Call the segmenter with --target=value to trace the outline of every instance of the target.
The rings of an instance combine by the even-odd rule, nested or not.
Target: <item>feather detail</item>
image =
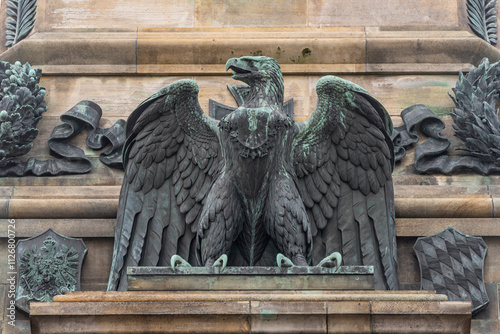
[[[214,164],[212,160],[218,160],[219,143],[218,132],[198,104],[193,102],[197,99],[198,87],[192,80],[180,80],[163,88],[138,106],[130,116],[127,123],[127,142],[124,150],[128,163],[125,178],[120,197],[115,240],[114,257],[108,286],[109,290],[126,289],[126,267],[132,265],[148,265],[169,264],[171,256],[177,253],[183,253],[185,258],[196,259],[194,246],[201,206],[207,195],[214,174],[208,174],[208,170],[200,170],[193,158],[202,161],[207,165],[218,165],[218,161]],[[182,94],[187,100],[177,99]],[[200,187],[195,191],[191,190],[195,186]],[[188,128],[183,122],[189,122]],[[187,105],[195,106],[187,109]]]
[[[159,189],[164,184],[165,180],[168,176],[167,175],[167,170],[166,172],[167,164],[165,163],[157,163],[157,168],[154,177],[153,186],[155,189]]]
[[[327,220],[323,214],[323,213],[319,205],[317,205],[317,204],[313,206],[312,211],[314,219],[314,223],[315,222],[318,229],[322,229],[326,226],[327,222]]]
[[[325,197],[322,198],[319,204],[320,207],[324,217],[327,219],[331,219],[333,216],[333,208],[329,203],[325,195]]]
[[[162,256],[169,260],[173,255],[177,254],[178,246],[178,241],[182,236],[186,229],[184,218],[180,211],[178,206],[171,202],[173,205],[170,206],[170,213],[169,222],[164,232],[165,238],[163,238],[162,252]]]
[[[164,229],[170,221],[169,217],[170,205],[170,194],[169,187],[171,187],[170,182],[168,181],[163,184],[163,186],[156,192],[158,197],[155,213],[149,224],[147,231],[141,265],[146,266],[157,266],[160,261],[160,255],[162,247],[164,234],[163,236]]]
[[[360,241],[363,265],[372,265],[376,266],[378,262],[378,251],[376,248],[376,236],[371,221],[368,216],[366,204],[367,200],[366,195],[362,194],[358,191],[353,192],[353,207],[354,217],[359,227],[359,237]],[[383,277],[379,277],[377,281],[384,281]]]
[[[140,193],[137,194],[129,190],[130,185],[125,182],[121,190],[119,207],[117,219],[117,226],[115,232],[115,241],[113,253],[117,255],[113,258],[112,267],[115,269],[111,271],[108,284],[108,290],[116,290],[120,288],[120,274],[125,264],[127,253],[134,224],[135,216],[141,209],[142,203],[144,199],[144,195]]]
[[[396,251],[393,240],[396,238],[395,223],[393,212],[389,209],[385,200],[386,196],[386,190],[384,187],[384,191],[382,194],[372,195],[367,198],[367,205],[368,215],[374,223],[374,228],[379,246],[379,252],[383,268],[375,268],[375,270],[382,270],[387,286],[380,283],[376,287],[376,289],[397,289],[398,287],[397,279],[396,260]]]
[[[378,276],[375,277],[377,288],[397,286],[397,275],[395,266],[388,266],[381,263],[383,257],[378,242],[378,233],[385,227],[386,232],[394,235],[388,251],[395,255],[395,232],[388,227],[394,224],[392,187],[381,196],[381,187],[390,187],[393,156],[390,137],[393,127],[389,114],[379,102],[362,88],[345,80],[330,75],[319,79],[316,88],[318,99],[316,108],[308,120],[297,126],[300,130],[295,140],[294,153],[294,165],[298,179],[297,184],[301,192],[310,222],[315,244],[320,244],[312,250],[313,263],[317,263],[334,251],[341,251],[345,265],[357,265],[369,263],[379,267],[387,267],[387,271],[378,269]],[[321,157],[321,161],[304,160],[305,152],[315,152],[315,157]]]
[[[314,172],[316,173],[311,174],[311,178],[312,178],[317,190],[322,194],[325,194],[327,191],[328,190],[328,186],[323,179],[319,172]]]
[[[147,194],[144,198],[143,205],[140,211],[135,218],[134,224],[134,228],[131,234],[130,245],[131,249],[126,262],[126,266],[136,266],[140,263],[143,251],[143,247],[145,238],[148,228],[150,222],[153,217],[156,210],[156,191],[152,191]]]
[[[195,202],[194,206],[192,207],[186,215],[186,224],[190,225],[191,224],[197,220],[201,211],[202,206],[198,203]]]
[[[302,178],[297,181],[299,187],[302,191],[301,193],[304,204],[307,208],[312,208],[314,204],[314,202],[309,193],[305,184],[305,182],[304,178]]]
[[[318,203],[321,199],[322,195],[320,191],[317,189],[315,184],[313,180],[313,177],[309,176],[305,178],[305,183],[308,194],[314,201],[314,202]]]
[[[338,227],[341,233],[343,261],[345,265],[361,265],[360,251],[361,249],[359,242],[359,233],[357,224],[353,223],[355,222],[353,210],[353,194],[351,189],[348,184],[343,183],[341,186],[341,195],[339,199],[337,210],[338,214]]]

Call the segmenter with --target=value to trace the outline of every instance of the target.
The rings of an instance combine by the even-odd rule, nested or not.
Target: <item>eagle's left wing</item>
[[[316,109],[308,120],[298,124],[299,131],[294,143],[294,163],[302,198],[309,216],[313,237],[312,263],[317,264],[326,256],[336,251],[342,253],[344,265],[374,265],[375,273],[375,285],[377,289],[398,289],[396,265],[396,239],[392,177],[394,154],[390,134],[392,130],[392,123],[384,107],[372,96],[362,88],[348,81],[332,76],[326,76],[319,80],[316,87],[318,98]]]
[[[196,236],[199,218],[206,197],[219,170],[220,150],[217,122],[206,115],[200,106],[198,100],[199,87],[193,80],[182,79],[165,86],[142,103],[132,112],[127,121],[127,137],[123,154],[125,173],[119,201],[115,234],[114,255],[108,283],[108,290],[127,290],[127,266],[164,266],[170,264],[173,255],[178,255],[191,262],[196,260]]]

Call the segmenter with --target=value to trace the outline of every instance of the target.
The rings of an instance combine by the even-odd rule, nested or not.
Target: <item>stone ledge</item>
[[[113,199],[103,199],[97,197],[80,199],[68,198],[58,198],[46,199],[38,198],[20,199],[16,198],[0,199],[0,219],[10,218],[15,219],[87,219],[91,218],[100,219],[110,219],[115,218],[118,206],[118,197]],[[498,198],[474,198],[430,197],[428,198],[395,198],[396,218],[499,218]]]
[[[434,291],[428,290],[388,291],[383,290],[367,291],[344,291],[324,290],[310,291],[306,293],[301,290],[276,290],[271,292],[267,291],[264,293],[256,290],[242,291],[213,290],[209,292],[204,290],[192,291],[156,291],[153,293],[150,291],[135,291],[127,293],[112,291],[83,291],[67,292],[63,295],[58,295],[54,297],[54,302],[63,302],[67,303],[76,302],[124,302],[128,301],[133,302],[141,302],[145,301],[158,302],[199,301],[211,302],[222,301],[241,301],[247,299],[251,299],[257,301],[282,301],[285,297],[287,300],[298,301],[310,300],[315,301],[325,301],[329,300],[342,301],[351,299],[354,294],[357,300],[366,301],[372,300],[387,301],[407,300],[424,301],[448,301],[447,296],[438,294]]]
[[[390,292],[364,292],[303,294],[299,290],[285,293],[225,294],[218,291],[204,291],[197,293],[180,291],[175,293],[157,292],[81,292],[55,297],[53,303],[31,303],[31,315],[32,333],[79,333],[83,332],[102,333],[131,333],[138,332],[161,333],[186,332],[246,333],[259,332],[288,333],[310,331],[321,333],[384,333],[393,332],[394,328],[404,328],[406,333],[469,333],[471,320],[470,302],[447,302],[434,293]],[[430,299],[429,296],[438,297],[441,299]]]
[[[93,31],[47,32],[37,32],[0,55],[2,60],[28,62],[34,66],[42,68],[46,75],[106,74],[183,75],[219,75],[225,73],[223,64],[230,58],[246,55],[265,55],[276,58],[281,65],[284,74],[367,73],[413,72],[418,73],[452,73],[468,70],[472,64],[477,65],[483,57],[489,57],[491,61],[500,60],[500,51],[467,31],[434,30],[386,31],[376,28],[353,27],[337,28],[286,28],[264,29],[227,28],[201,29],[141,29],[137,33],[125,32],[97,32]]]
[[[167,291],[190,290],[209,291],[218,290],[241,291],[256,290],[287,291],[292,289],[303,290],[374,290],[373,273],[373,266],[341,266],[336,273],[333,268],[305,267],[280,268],[276,267],[226,267],[222,273],[219,268],[195,267],[173,269],[169,267],[127,267],[128,291]]]
[[[0,190],[0,219],[15,219],[17,224],[17,236],[22,238],[36,235],[51,227],[63,234],[75,237],[113,237],[120,186],[2,186]],[[490,236],[500,236],[500,188],[496,186],[476,186],[470,187],[452,186],[395,185],[395,201],[397,232],[398,237],[414,237],[436,233],[450,225],[469,235]],[[5,225],[0,225],[0,237],[6,237]]]
[[[491,237],[496,237],[500,236],[500,222],[499,218],[396,218],[397,237],[417,237],[431,235],[441,231],[450,225],[463,233],[474,236]],[[114,238],[116,219],[76,219],[72,218],[64,219],[44,219],[34,218],[32,219],[15,219],[16,223],[16,237],[21,238],[26,238],[38,235],[51,228],[61,234],[73,237],[84,238]],[[7,234],[7,225],[4,224],[0,226],[0,238],[6,238]]]

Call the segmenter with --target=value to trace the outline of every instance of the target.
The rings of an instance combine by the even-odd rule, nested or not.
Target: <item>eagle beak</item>
[[[226,71],[230,69],[233,73],[232,78],[236,80],[239,80],[245,82],[249,76],[251,76],[253,71],[249,65],[249,61],[243,57],[241,58],[232,58],[228,60],[225,67]]]
[[[236,58],[233,58],[229,59],[226,63],[225,67],[225,71],[228,71],[229,70],[231,66],[235,66],[235,65],[238,61],[238,59]]]

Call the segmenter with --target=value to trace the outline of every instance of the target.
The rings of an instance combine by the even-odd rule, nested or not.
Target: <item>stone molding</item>
[[[84,219],[88,218],[103,219],[115,218],[117,209],[120,186],[67,186],[63,187],[53,186],[21,186],[17,187],[0,187],[3,194],[0,194],[0,219],[6,218],[21,219],[45,218],[58,219]],[[500,198],[498,194],[481,193],[473,194],[454,193],[453,188],[461,188],[452,186],[443,193],[434,191],[435,187],[429,186],[428,192],[419,192],[423,187],[419,185],[395,185],[395,209],[397,218],[458,218],[462,219],[471,218],[500,218]],[[40,207],[41,199],[44,204]],[[414,195],[408,195],[411,191]]]
[[[14,187],[0,187],[0,219],[16,219],[17,224],[16,231],[18,237],[30,237],[42,232],[51,227],[60,233],[77,237],[114,237],[114,231],[120,186],[67,186],[63,187],[53,186],[18,186]],[[500,225],[497,220],[500,216],[500,197],[498,197],[496,186],[482,187],[478,186],[474,193],[467,193],[466,188],[455,186],[445,187],[412,185],[395,185],[395,200],[397,237],[415,237],[436,233],[450,225],[469,235],[500,236]],[[0,238],[6,236],[7,231],[0,225]]]
[[[29,61],[33,66],[42,68],[44,75],[96,75],[100,74],[151,75],[218,75],[226,73],[223,66],[227,59],[247,55],[266,55],[278,60],[284,74],[365,73],[454,73],[467,70],[473,65],[477,65],[483,57],[489,57],[491,62],[500,60],[500,51],[466,30],[417,30],[401,30],[373,27],[323,27],[317,28],[241,28],[184,29],[140,29],[136,32],[90,32],[82,30],[69,32],[38,32],[3,53],[0,58],[7,61]]]
[[[312,294],[305,294],[300,291],[237,293],[217,291],[130,292],[95,292],[69,293],[54,298],[54,302],[49,304],[35,303],[31,305],[31,314],[32,333],[78,333],[84,327],[86,332],[100,333],[143,332],[154,333],[185,332],[252,333],[256,332],[289,333],[294,332],[343,333],[388,333],[397,328],[405,328],[405,333],[470,333],[470,302],[448,302],[445,295],[437,295],[433,292],[406,291],[402,292],[372,291],[330,292],[322,291]]]

